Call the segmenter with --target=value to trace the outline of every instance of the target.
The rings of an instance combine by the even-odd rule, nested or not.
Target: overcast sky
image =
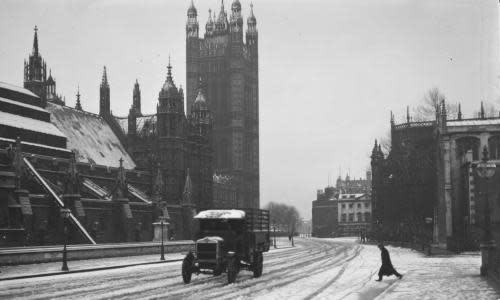
[[[478,108],[480,100],[498,103],[498,1],[491,0],[253,0],[259,33],[261,206],[270,201],[285,202],[296,206],[305,218],[311,217],[311,202],[316,196],[316,190],[335,180],[341,167],[344,176],[349,169],[352,177],[364,176],[374,139],[385,135],[389,127],[389,110],[395,111],[397,121],[403,120],[406,105],[416,106],[427,90],[434,86],[439,87],[451,102],[461,101],[464,114],[469,115]],[[91,1],[43,0],[38,1],[2,0],[0,4],[0,80],[21,86],[23,79],[23,61],[31,53],[34,25],[39,27],[39,49],[57,82],[57,91],[66,97],[67,105],[74,106],[76,90],[79,84],[84,110],[98,112],[99,85],[103,66],[107,66],[111,92],[111,107],[115,115],[126,115],[131,104],[133,84],[137,78],[141,86],[143,112],[154,113],[159,91],[166,76],[166,65],[171,54],[175,84],[185,86],[185,23],[189,0],[150,0],[146,1],[116,0]],[[220,0],[195,0],[202,35],[210,8],[220,11]],[[249,12],[250,1],[241,0],[245,22]],[[225,0],[227,11],[232,1]]]

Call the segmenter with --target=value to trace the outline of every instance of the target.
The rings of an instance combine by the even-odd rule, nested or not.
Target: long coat
[[[381,253],[382,265],[379,271],[378,275],[380,276],[384,276],[397,275],[398,273],[394,268],[391,261],[389,254],[386,248],[382,246]]]

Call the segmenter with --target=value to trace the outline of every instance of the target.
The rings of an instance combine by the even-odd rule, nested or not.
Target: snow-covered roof
[[[339,194],[338,200],[351,200],[358,199],[365,195],[364,193],[358,193],[356,194]]]
[[[8,89],[13,91],[34,97],[39,98],[37,95],[30,91],[24,88],[13,85],[0,81],[0,88]]]
[[[136,131],[138,135],[143,136],[150,136],[156,133],[156,114],[151,114],[149,115],[145,115],[136,117]],[[126,136],[128,133],[128,117],[115,117],[115,118]]]
[[[244,219],[245,217],[245,212],[241,210],[206,210],[198,213],[194,218],[197,219]]]
[[[0,97],[0,102],[4,102],[24,107],[43,112],[47,112],[46,110],[37,106],[32,105],[17,101],[12,100],[2,97]]]
[[[123,166],[127,169],[133,169],[136,165],[120,141],[106,121],[98,115],[78,110],[65,106],[48,102],[46,108],[51,114],[51,122],[65,134],[68,140],[67,145],[68,149],[76,150],[76,157],[79,162],[91,163],[99,165],[114,167],[119,167],[119,161],[121,157],[123,160]]]
[[[65,137],[65,135],[60,131],[51,123],[38,120],[30,118],[8,113],[0,111],[0,124],[12,127],[17,128],[28,130],[61,137]]]

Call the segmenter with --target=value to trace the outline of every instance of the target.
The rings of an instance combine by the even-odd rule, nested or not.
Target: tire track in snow
[[[330,280],[321,287],[314,292],[304,298],[308,300],[312,299],[321,293],[325,290],[333,283],[339,278],[343,275],[349,264],[348,263],[358,256],[361,251],[361,247],[357,246],[355,250],[355,252],[350,258],[346,260],[346,262],[337,275]]]
[[[227,282],[226,276],[217,276],[214,281],[214,277],[209,277],[204,280],[198,280],[191,283],[178,290],[173,291],[168,288],[172,287],[179,288],[179,281],[167,286],[161,283],[157,284],[149,284],[138,289],[136,288],[131,288],[127,290],[121,290],[122,296],[128,296],[140,292],[141,298],[154,297],[159,294],[163,294],[166,296],[176,298],[185,298],[188,292],[191,296],[195,293],[203,292],[203,295],[199,295],[194,299],[204,298],[209,291],[231,290],[233,285],[228,285]],[[321,262],[324,258],[325,248],[319,253],[323,253],[323,256],[314,257],[301,261],[290,266],[283,266],[282,262],[275,263],[281,268],[266,272],[266,278],[270,275],[291,271],[288,268],[300,268],[304,266],[309,265],[315,262]],[[256,281],[268,281],[261,276],[261,278],[250,280],[252,277],[249,275],[243,278],[241,273],[237,280],[247,285],[255,285]],[[281,259],[289,260],[288,256],[284,257]],[[209,286],[205,284],[209,282],[214,283]],[[267,270],[269,266],[265,266],[265,270]],[[108,295],[108,294],[101,295],[100,297]],[[213,294],[211,296],[207,298],[213,298]],[[222,292],[227,294],[227,291]],[[113,294],[111,291],[109,295]]]
[[[328,256],[326,261],[331,260],[331,262],[325,265],[324,261],[319,262],[321,266],[310,265],[311,270],[310,271],[302,269],[294,270],[291,274],[289,269],[283,270],[279,270],[286,274],[286,277],[280,276],[275,276],[263,279],[262,286],[255,284],[255,281],[249,281],[248,283],[236,285],[237,291],[233,289],[232,293],[222,292],[213,294],[209,294],[209,298],[226,299],[234,299],[234,297],[240,297],[251,296],[255,294],[255,290],[261,290],[263,289],[270,290],[283,287],[304,278],[322,273],[334,267],[347,262],[355,258],[357,254],[356,253],[348,257],[334,257]],[[242,288],[249,288],[250,290],[245,293],[240,292]]]

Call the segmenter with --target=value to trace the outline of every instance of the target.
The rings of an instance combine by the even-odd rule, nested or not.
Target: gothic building
[[[500,220],[499,203],[490,199],[498,199],[500,187],[497,183],[500,176],[496,173],[489,183],[479,176],[476,168],[482,157],[481,152],[486,149],[492,162],[499,166],[500,154],[500,118],[494,117],[486,118],[482,103],[479,117],[464,119],[459,106],[457,119],[449,118],[444,101],[436,106],[436,116],[434,120],[413,123],[408,112],[406,122],[396,124],[391,113],[391,148],[387,155],[382,152],[380,144],[375,141],[371,157],[372,173],[373,227],[381,239],[417,239],[438,244],[451,250],[458,251],[477,248],[488,216],[494,224]],[[495,240],[500,239],[498,231]],[[491,209],[487,209],[486,200]]]
[[[186,36],[186,59],[187,109],[188,116],[194,110],[199,88],[198,81],[201,76],[208,104],[213,114],[214,168],[215,173],[220,176],[228,177],[236,192],[239,207],[259,207],[259,112],[258,67],[258,34],[252,5],[251,4],[244,41],[244,24],[240,1],[234,0],[231,5],[231,11],[229,16],[225,9],[223,1],[217,15],[209,10],[204,36],[200,37],[198,13],[192,1],[187,13]]]
[[[172,68],[169,63],[166,79],[159,93],[156,114],[141,114],[141,95],[138,81],[134,84],[132,105],[127,118],[116,118],[126,136],[127,149],[137,164],[137,169],[148,170],[159,169],[164,182],[162,193],[171,205],[181,205],[183,197],[184,185],[188,172],[192,182],[191,201],[199,210],[213,207],[212,176],[213,172],[212,167],[213,162],[212,145],[212,116],[203,91],[201,79],[199,83],[197,96],[189,115],[185,115],[183,89],[176,87],[172,74]],[[101,113],[108,113],[109,105],[109,91],[105,72],[101,89],[101,107],[105,107]]]

